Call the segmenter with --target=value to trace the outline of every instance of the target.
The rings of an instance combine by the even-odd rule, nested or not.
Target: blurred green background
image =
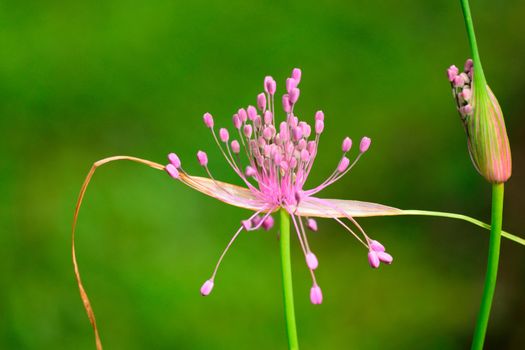
[[[338,161],[341,138],[368,135],[374,140],[370,151],[346,179],[324,192],[324,196],[372,201],[404,208],[454,211],[489,220],[490,188],[473,170],[445,74],[448,64],[462,65],[469,53],[458,1],[174,1],[4,1],[0,3],[0,232],[0,349],[94,349],[93,336],[74,279],[70,253],[70,225],[80,185],[94,160],[123,153],[165,163],[167,152],[176,151],[193,174],[203,174],[194,157],[198,148],[209,152],[211,169],[219,179],[239,183],[217,150],[201,119],[203,112],[212,112],[218,125],[231,125],[231,116],[239,107],[254,103],[267,73],[276,77],[279,93],[293,67],[302,67],[301,98],[296,110],[301,117],[311,121],[317,108],[326,111],[326,127],[310,186],[324,179]],[[141,165],[121,162],[99,169],[89,189],[80,216],[77,240],[79,265],[98,320],[103,342],[107,349],[285,349],[277,232],[253,232],[240,237],[224,261],[211,296],[203,299],[197,291],[210,274],[219,255],[247,211],[231,207],[193,191],[160,172]],[[375,271],[368,267],[364,249],[333,221],[320,221],[320,231],[309,236],[320,261],[318,279],[326,298],[322,306],[309,305],[310,282],[297,241],[292,248],[298,331],[303,349],[468,349],[484,278],[488,232],[468,224],[440,218],[365,218],[359,222],[395,256],[395,263]],[[486,75],[505,112],[514,157],[514,174],[507,186],[504,228],[524,237],[523,217],[525,129],[524,2],[479,0],[472,3]],[[487,349],[523,349],[525,340],[525,248],[504,240],[499,279],[487,341]]]

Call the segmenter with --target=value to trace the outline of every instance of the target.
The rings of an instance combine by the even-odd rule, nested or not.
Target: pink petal
[[[314,197],[307,197],[302,200],[297,208],[296,214],[301,216],[318,217],[329,218],[350,216],[355,217],[387,216],[402,215],[402,210],[384,205],[374,203],[351,200],[327,199],[321,199]]]
[[[181,172],[179,179],[188,186],[198,191],[228,204],[238,207],[256,211],[264,210],[267,206],[264,202],[257,198],[249,189],[215,180],[207,178],[187,175]]]

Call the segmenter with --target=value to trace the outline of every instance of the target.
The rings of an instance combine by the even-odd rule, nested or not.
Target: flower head
[[[466,132],[469,152],[475,168],[485,179],[492,183],[506,182],[511,176],[512,168],[510,147],[502,111],[495,96],[485,81],[480,64],[477,69],[478,74],[473,74],[476,66],[472,60],[468,59],[465,64],[464,71],[460,73],[458,68],[454,66],[448,67],[447,76],[451,85],[457,108]]]
[[[273,225],[272,213],[282,208],[290,214],[306,263],[312,277],[311,301],[315,304],[322,303],[322,294],[314,273],[319,265],[317,257],[312,251],[308,242],[305,227],[315,232],[318,228],[314,217],[333,218],[367,248],[370,265],[376,269],[382,262],[390,264],[393,260],[380,243],[369,238],[361,226],[355,221],[354,217],[384,215],[392,215],[397,209],[377,204],[355,201],[318,198],[316,194],[340,179],[350,171],[371,145],[371,139],[365,136],[361,139],[357,156],[350,156],[352,141],[347,136],[341,144],[342,155],[333,172],[318,186],[306,190],[305,185],[317,156],[321,135],[324,130],[325,114],[321,111],[315,112],[313,128],[308,122],[299,119],[295,111],[300,95],[301,70],[296,68],[285,82],[286,92],[282,97],[282,108],[286,114],[284,120],[279,122],[275,117],[277,112],[275,102],[276,83],[272,77],[267,76],[264,81],[264,92],[257,95],[256,102],[257,108],[251,106],[239,109],[232,119],[234,131],[231,135],[226,128],[220,128],[218,134],[215,130],[214,119],[210,113],[205,113],[203,119],[205,126],[210,129],[217,146],[228,164],[244,183],[245,188],[218,181],[213,177],[208,165],[208,156],[203,150],[197,153],[198,162],[206,171],[208,178],[191,176],[183,170],[179,157],[172,153],[168,157],[170,163],[165,168],[170,176],[199,191],[232,205],[252,210],[254,214],[243,220],[222,254],[211,276],[200,289],[203,296],[211,293],[219,266],[227,251],[241,232],[262,228],[269,230]],[[342,220],[344,219],[354,225],[358,233]]]

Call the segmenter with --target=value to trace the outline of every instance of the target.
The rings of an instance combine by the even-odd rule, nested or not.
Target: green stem
[[[493,297],[496,285],[500,248],[503,209],[504,187],[503,183],[500,184],[493,184],[492,197],[492,213],[491,224],[492,224],[490,236],[487,269],[481,304],[472,343],[471,350],[482,350],[490,314]]]
[[[477,86],[485,86],[486,84],[478,49],[472,18],[471,14],[468,0],[460,0],[468,37],[475,71],[476,75],[476,79],[481,85]]]
[[[283,285],[284,305],[286,327],[289,349],[292,350],[299,350],[296,326],[294,306],[293,289],[291,264],[290,251],[290,218],[288,213],[283,209],[280,210],[280,219],[281,223],[280,230],[280,247]]]
[[[470,217],[465,215],[445,212],[430,211],[420,210],[403,210],[397,215],[405,215],[424,216],[443,217],[457,219],[469,222],[480,227],[490,230],[491,226],[479,220]],[[525,239],[512,234],[505,231],[501,231],[502,236],[515,242],[520,244],[525,245]]]

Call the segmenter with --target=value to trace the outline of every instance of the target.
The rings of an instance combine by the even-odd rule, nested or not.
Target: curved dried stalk
[[[83,304],[94,331],[97,350],[102,350],[102,345],[99,334],[94,313],[80,276],[75,250],[75,233],[79,212],[85,192],[97,168],[110,162],[121,160],[127,160],[147,165],[158,170],[164,170],[165,166],[151,161],[129,156],[114,156],[112,157],[105,158],[94,163],[85,179],[80,191],[75,210],[72,227],[72,257],[75,275]]]

